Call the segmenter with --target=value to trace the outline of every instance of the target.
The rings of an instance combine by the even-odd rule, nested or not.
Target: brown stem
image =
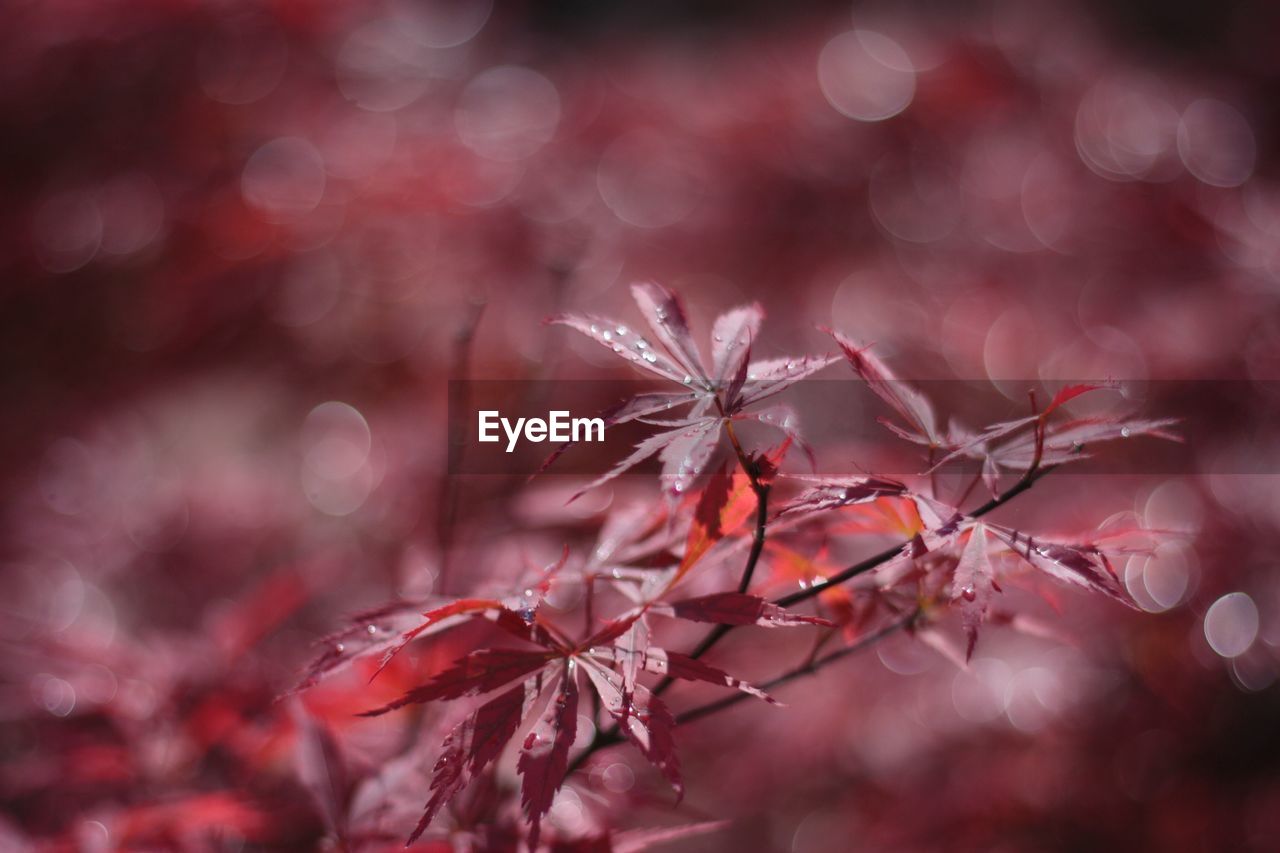
[[[907,627],[917,619],[921,611],[917,609],[869,634],[865,635],[852,644],[824,656],[810,659],[803,665],[758,686],[762,690],[769,691],[804,676],[812,674],[829,664],[868,648],[888,636]],[[730,707],[752,697],[748,693],[739,692],[684,712],[676,717],[677,725],[684,725]]]

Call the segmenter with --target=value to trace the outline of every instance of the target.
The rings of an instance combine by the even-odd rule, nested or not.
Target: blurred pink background
[[[1191,474],[1055,477],[1002,512],[1007,521],[1075,531],[1122,511],[1197,534],[1122,567],[1141,614],[1064,590],[1055,641],[989,631],[968,673],[901,637],[780,694],[788,709],[745,706],[678,733],[690,794],[678,810],[637,756],[621,752],[589,785],[567,786],[550,819],[564,833],[729,818],[728,828],[671,845],[670,850],[1274,850],[1280,837],[1280,577],[1275,570],[1280,478],[1240,474],[1276,436],[1280,371],[1280,180],[1276,153],[1280,16],[1270,3],[1101,3],[623,4],[306,0],[16,0],[0,41],[0,395],[0,638],[0,849],[326,849],[331,834],[298,760],[302,719],[320,719],[335,733],[352,785],[350,820],[382,835],[361,849],[399,848],[421,809],[434,735],[405,755],[408,718],[355,719],[458,653],[447,642],[421,649],[370,687],[357,672],[280,703],[319,639],[351,613],[403,594],[454,593],[591,540],[591,523],[636,481],[562,509],[572,484],[552,477],[525,485],[447,477],[447,379],[636,378],[590,343],[541,322],[563,309],[630,318],[627,284],[648,277],[681,291],[700,330],[728,306],[758,299],[769,314],[761,356],[828,350],[820,323],[869,341],[907,378],[981,380],[992,399],[1024,400],[1027,378],[1231,379],[1253,384],[1217,437],[1189,447]],[[752,633],[720,650],[741,676],[765,677],[796,653],[786,642]],[[1256,470],[1280,471],[1274,449]]]

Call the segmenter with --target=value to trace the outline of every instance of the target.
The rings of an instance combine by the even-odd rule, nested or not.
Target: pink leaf
[[[708,468],[719,441],[722,423],[719,418],[710,418],[700,424],[676,430],[677,435],[662,447],[659,456],[663,464],[660,480],[669,497],[674,497],[687,492],[697,478]]]
[[[896,411],[919,436],[932,446],[940,446],[943,441],[938,429],[934,410],[923,394],[895,377],[888,367],[869,351],[869,347],[862,347],[839,332],[828,329],[839,345],[856,373],[867,383],[869,388]]]
[[[773,697],[749,683],[736,678],[718,668],[686,655],[650,646],[642,658],[645,671],[688,681],[699,681],[735,689],[761,699],[771,704],[779,704]]]
[[[440,808],[465,787],[481,770],[498,757],[509,740],[513,737],[523,717],[527,690],[523,684],[502,694],[483,705],[471,716],[454,728],[444,741],[442,752],[435,765],[431,786],[431,796],[421,819],[407,841],[406,846],[412,845],[432,821]]]
[[[640,369],[675,382],[681,382],[688,371],[653,346],[646,340],[623,325],[610,320],[591,316],[563,315],[548,319],[548,323],[567,326],[585,335],[631,363]]]
[[[633,453],[617,464],[609,471],[594,480],[577,492],[571,500],[575,499],[590,490],[610,481],[635,466],[658,453],[671,444],[682,438],[687,430],[684,426],[654,434],[644,439],[637,445]]]
[[[1065,544],[1041,541],[1015,531],[988,524],[988,529],[999,539],[1007,544],[1014,553],[1033,566],[1051,576],[1067,582],[1101,592],[1131,607],[1137,607],[1104,554],[1094,546]]]
[[[712,331],[712,379],[718,387],[730,382],[741,372],[745,378],[744,366],[749,358],[751,346],[758,334],[765,313],[758,303],[733,309],[719,316],[714,323]]]
[[[503,607],[500,601],[492,599],[461,599],[429,611],[423,614],[423,622],[403,634],[398,642],[386,649],[371,679],[383,671],[393,657],[416,638],[453,617],[473,614]]]
[[[683,797],[683,787],[672,735],[676,722],[664,704],[644,687],[637,685],[635,692],[629,697],[623,687],[622,678],[619,674],[588,658],[583,658],[585,670],[604,707],[617,724],[619,729],[662,774],[676,791],[678,799]]]
[[[416,635],[444,630],[462,619],[437,622],[428,631],[419,623],[425,602],[409,601],[393,603],[356,614],[350,618],[348,627],[324,638],[317,643],[325,649],[309,663],[301,680],[289,693],[294,693],[312,687],[323,679],[346,669],[355,661],[379,652],[386,654],[402,640],[404,632],[418,629]]]
[[[537,724],[527,737],[517,763],[517,771],[523,778],[521,798],[525,813],[530,822],[529,850],[537,850],[541,820],[550,809],[556,792],[564,782],[568,765],[568,754],[576,736],[578,699],[575,664],[570,660],[566,665],[559,692]]]
[[[685,382],[706,380],[706,372],[697,346],[691,333],[684,309],[679,299],[673,292],[653,282],[637,282],[632,285],[631,293],[644,318],[657,338],[662,342],[674,360],[684,370],[684,375],[675,377],[676,381]]]
[[[820,356],[786,357],[751,363],[747,369],[747,378],[738,408],[759,402],[780,392],[824,368],[837,360],[837,356],[824,355]]]
[[[812,487],[801,493],[782,509],[779,515],[810,514],[868,502],[886,497],[900,496],[906,494],[906,486],[896,481],[875,477],[844,477],[818,478],[798,476],[790,479],[815,483]]]
[[[377,716],[407,705],[480,694],[497,689],[546,665],[552,656],[549,652],[496,648],[471,652],[421,686],[409,691],[402,697],[380,708],[361,713],[360,716]]]
[[[692,621],[729,625],[759,625],[767,627],[792,626],[806,624],[829,626],[834,624],[823,618],[790,613],[758,596],[734,592],[726,592],[673,602],[656,604],[650,609],[654,612]]]
[[[979,627],[985,619],[993,589],[993,575],[987,549],[987,537],[984,526],[980,523],[974,526],[954,572],[952,599],[959,602],[963,626],[967,637],[966,660],[971,659],[977,640]]]

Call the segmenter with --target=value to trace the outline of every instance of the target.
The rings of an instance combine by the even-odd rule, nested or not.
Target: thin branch
[[[739,583],[738,593],[746,593],[750,586],[754,572],[762,552],[765,543],[769,486],[758,481],[754,475],[751,480],[753,490],[756,496],[756,522],[751,549]]]
[[[904,616],[859,639],[854,643],[822,657],[809,659],[801,666],[758,686],[763,690],[770,691],[802,677],[812,674],[832,663],[866,649],[887,637],[911,625],[920,615],[919,609],[915,609]],[[718,700],[691,709],[676,716],[676,725],[685,725],[731,707],[752,697],[741,691]],[[597,751],[621,742],[623,738],[615,727],[607,731],[600,732],[587,748],[571,761],[566,771],[566,776],[577,770]]]
[[[826,589],[878,567],[902,552],[909,542],[905,542],[874,555],[828,578],[826,582],[777,599],[772,603],[785,607],[816,596]],[[968,513],[968,518],[978,518],[993,511],[1029,489],[1042,477],[1053,471],[1056,465],[1038,466],[1029,469],[1012,487]],[[566,776],[581,767],[589,757],[600,749],[618,742],[621,738],[616,726],[608,730],[600,730],[589,746],[570,763]],[[815,660],[781,678],[789,681],[860,648],[859,643]],[[697,658],[705,654],[736,626],[719,625],[707,635],[690,656]],[[654,693],[665,692],[673,681],[669,676],[655,688]],[[741,700],[736,695],[712,704],[726,703],[726,707]],[[917,616],[914,611],[908,618],[904,618],[893,630],[898,630]],[[711,712],[695,710],[701,716]],[[773,682],[763,685],[766,690]]]
[[[920,611],[916,609],[870,634],[865,635],[852,644],[824,656],[809,660],[803,665],[758,686],[762,690],[769,691],[802,677],[813,674],[829,664],[864,650],[890,635],[909,626],[918,618]],[[745,693],[738,692],[721,699],[689,710],[676,717],[677,725],[684,725],[730,707],[752,697]]]

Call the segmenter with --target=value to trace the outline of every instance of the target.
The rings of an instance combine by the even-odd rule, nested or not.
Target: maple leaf
[[[903,496],[907,490],[903,483],[879,477],[831,477],[823,478],[803,476],[793,476],[788,479],[810,484],[806,490],[795,497],[778,513],[778,517],[816,514],[821,512],[875,501],[881,498]]]
[[[528,684],[521,684],[488,701],[453,729],[443,742],[441,754],[434,767],[430,787],[431,795],[421,818],[406,842],[406,846],[414,843],[428,827],[440,809],[470,783],[486,766],[497,758],[518,729],[530,700]]]
[[[970,530],[968,541],[960,556],[953,576],[953,600],[959,602],[963,626],[967,639],[965,660],[971,659],[977,640],[979,627],[986,617],[992,592],[998,588],[995,582],[988,553],[987,535],[983,523],[977,523]]]
[[[522,803],[530,825],[530,845],[536,848],[541,823],[565,777],[577,723],[578,692],[577,671],[583,668],[602,705],[624,734],[682,795],[683,788],[672,736],[675,720],[660,699],[636,680],[640,671],[724,686],[776,704],[767,694],[719,669],[685,655],[650,646],[645,614],[659,605],[646,605],[610,622],[581,643],[568,642],[535,610],[530,620],[498,602],[471,599],[438,608],[439,612],[489,619],[501,629],[537,648],[486,648],[469,652],[426,682],[387,704],[361,714],[375,717],[408,705],[450,700],[502,690],[503,694],[484,703],[447,736],[432,775],[431,796],[409,843],[419,837],[446,802],[458,794],[486,766],[498,756],[519,729],[537,696],[549,689],[554,695],[522,746],[516,767],[522,778]],[[670,614],[698,621],[731,620],[731,624],[791,625],[824,623],[820,619],[793,615],[756,597],[728,594],[729,598],[711,596],[674,603]]]
[[[993,536],[1008,545],[1010,552],[1044,573],[1063,581],[1102,593],[1132,608],[1137,608],[1137,604],[1129,594],[1102,548],[1089,544],[1067,544],[1043,540],[1000,525],[986,524],[987,528]]]
[[[1123,416],[1090,417],[1056,422],[1049,416],[1067,402],[1085,393],[1101,390],[1114,390],[1114,386],[1103,384],[1079,384],[1066,386],[1058,392],[1047,407],[1037,414],[990,425],[976,434],[958,427],[953,428],[953,447],[930,470],[935,470],[961,457],[979,460],[982,466],[981,477],[992,493],[996,494],[998,478],[1003,471],[1025,472],[1037,466],[1058,465],[1089,458],[1091,445],[1121,439],[1148,436],[1177,442],[1182,439],[1170,429],[1179,421],[1173,418],[1145,419]]]
[[[523,808],[530,823],[529,850],[537,850],[542,817],[550,810],[555,794],[564,780],[567,771],[569,750],[575,738],[577,725],[578,691],[576,675],[576,661],[570,659],[565,662],[558,691],[544,714],[526,738],[516,769],[523,779],[521,796]]]
[[[835,340],[856,374],[867,383],[868,388],[898,413],[906,423],[906,428],[887,422],[883,422],[891,431],[908,440],[929,447],[946,447],[947,440],[939,428],[933,407],[922,393],[897,378],[887,366],[865,346],[860,345],[838,331],[824,328]]]
[[[823,618],[792,613],[755,595],[735,592],[724,592],[666,603],[658,603],[651,606],[653,612],[691,621],[727,625],[758,625],[766,627],[777,627],[807,624],[829,626],[834,624]]]
[[[823,356],[750,361],[750,353],[764,315],[759,305],[742,306],[723,313],[713,324],[711,362],[705,361],[692,335],[683,306],[675,294],[654,282],[633,283],[631,293],[648,327],[661,346],[661,350],[623,324],[591,316],[565,315],[551,318],[549,322],[569,326],[626,359],[642,371],[682,386],[678,392],[638,395],[607,412],[605,428],[636,419],[666,428],[641,441],[632,453],[581,491],[595,488],[656,455],[662,464],[660,479],[669,498],[680,495],[707,470],[726,422],[742,416],[779,428],[789,436],[798,436],[794,415],[783,409],[754,413],[743,412],[746,407],[762,401],[830,364],[834,357]],[[676,420],[654,420],[652,416],[687,404],[691,408]]]
[[[602,706],[613,719],[619,730],[668,781],[676,792],[678,800],[682,798],[684,789],[672,734],[675,726],[674,718],[664,703],[643,685],[626,685],[622,675],[588,657],[583,659],[585,671],[601,701]]]
[[[416,631],[414,636],[443,630],[463,620],[440,620],[433,626],[422,626],[423,607],[431,608],[445,599],[427,599],[429,600],[394,602],[372,609],[360,612],[350,617],[348,626],[321,639],[317,643],[323,650],[308,664],[300,681],[290,690],[290,694],[302,691],[314,686],[324,679],[348,668],[358,660],[380,653],[385,655],[402,642],[405,632]]]

